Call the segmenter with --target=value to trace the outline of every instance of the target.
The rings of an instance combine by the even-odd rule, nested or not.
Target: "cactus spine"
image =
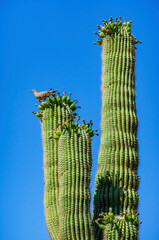
[[[139,179],[137,174],[138,160],[138,143],[136,133],[137,132],[138,120],[136,115],[135,94],[135,45],[137,42],[132,34],[130,28],[131,24],[130,22],[126,23],[124,19],[123,25],[120,20],[114,24],[111,17],[109,24],[104,20],[104,27],[99,27],[105,35],[102,39],[96,40],[98,44],[102,45],[103,50],[102,51],[102,107],[101,130],[102,130],[101,141],[98,162],[98,168],[95,179],[95,185],[93,217],[95,221],[101,212],[108,212],[108,209],[111,207],[114,214],[120,214],[126,210],[129,212],[134,211],[138,206],[138,191]],[[124,223],[126,234],[123,239],[137,239],[135,232],[137,231],[137,226],[135,231],[131,231],[130,224]],[[105,237],[102,239],[116,239],[108,229],[105,229]],[[96,227],[96,235],[97,239],[101,239],[102,235],[102,231],[97,224]]]

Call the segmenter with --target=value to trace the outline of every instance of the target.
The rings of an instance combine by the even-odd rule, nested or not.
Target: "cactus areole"
[[[135,94],[135,45],[140,42],[131,34],[131,22],[122,22],[120,16],[118,21],[113,22],[112,16],[108,22],[103,20],[104,25],[98,26],[99,33],[95,32],[99,38],[95,44],[102,45],[102,94],[101,141],[98,162],[98,167],[95,179],[95,189],[93,203],[93,216],[90,215],[90,181],[92,162],[92,137],[97,134],[96,129],[92,129],[92,120],[88,123],[83,122],[80,126],[78,122],[80,117],[76,112],[77,109],[82,107],[77,106],[77,99],[71,101],[71,93],[67,97],[65,91],[62,95],[56,90],[51,92],[51,95],[46,96],[40,104],[36,104],[39,110],[38,112],[31,111],[41,120],[44,155],[44,175],[45,181],[44,202],[46,222],[49,233],[52,240],[95,240],[138,239],[138,233],[139,223],[137,210],[139,199],[138,194],[139,178],[137,173],[138,163],[138,148],[137,133],[138,121],[136,113]],[[78,115],[77,122],[75,120]]]

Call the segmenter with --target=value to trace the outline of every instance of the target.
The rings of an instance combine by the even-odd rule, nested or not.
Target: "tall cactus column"
[[[59,182],[58,177],[59,179],[58,164],[59,160],[58,153],[58,142],[55,140],[60,137],[55,134],[57,128],[59,128],[57,134],[61,133],[61,126],[64,122],[72,120],[75,116],[74,110],[77,108],[73,102],[70,98],[70,96],[66,97],[65,94],[62,99],[59,93],[58,96],[50,97],[48,98],[48,102],[44,101],[37,107],[41,110],[36,113],[33,111],[34,114],[41,119],[42,135],[43,140],[44,158],[44,173],[45,183],[44,200],[45,214],[46,218],[46,222],[51,239],[58,240],[59,238],[59,214],[58,216],[59,208]]]
[[[137,174],[138,162],[138,143],[136,134],[137,130],[138,122],[136,114],[135,95],[135,46],[139,41],[131,34],[131,22],[121,22],[121,18],[114,23],[111,17],[109,23],[103,19],[104,26],[97,26],[100,30],[98,36],[97,44],[102,45],[102,109],[101,128],[102,132],[98,163],[98,168],[95,179],[94,207],[93,212],[93,217],[95,221],[101,212],[108,212],[109,208],[111,207],[114,214],[117,215],[127,210],[129,212],[134,211],[138,206],[138,191],[139,179]],[[129,233],[121,239],[137,239],[137,228],[133,231],[128,228]],[[96,227],[96,235],[97,239],[101,239],[102,235],[102,231],[97,224]],[[114,239],[113,237],[108,239]]]
[[[63,240],[67,239],[72,240],[90,240],[95,239],[93,221],[90,212],[90,182],[92,162],[92,152],[91,139],[96,133],[97,129],[92,130],[92,120],[86,124],[84,120],[82,125],[77,124],[80,116],[75,124],[74,119],[77,114],[73,111],[81,107],[76,107],[77,99],[71,101],[70,97],[62,96],[58,93],[58,96],[50,97],[48,98],[48,102],[43,102],[39,105],[36,104],[41,111],[36,113],[33,111],[34,114],[41,119],[44,154],[44,168],[45,186],[44,201],[46,220],[49,233],[52,240]]]
[[[59,206],[59,231],[61,240],[69,239],[76,240],[94,240],[94,233],[93,224],[90,213],[90,181],[92,161],[91,146],[91,140],[89,135],[84,128],[77,128],[71,129],[64,131],[60,137],[59,142]]]

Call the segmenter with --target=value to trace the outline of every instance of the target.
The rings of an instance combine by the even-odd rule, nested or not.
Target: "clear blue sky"
[[[36,99],[29,91],[34,88],[38,90],[43,90],[51,88],[55,89],[59,88],[61,92],[65,90],[72,93],[72,97],[78,99],[83,108],[79,111],[83,119],[87,121],[93,119],[94,127],[100,129],[101,111],[101,48],[92,44],[96,39],[94,32],[97,24],[102,24],[102,19],[108,20],[110,16],[116,17],[120,16],[125,17],[127,21],[132,19],[132,30],[136,38],[144,43],[137,45],[136,58],[136,100],[139,123],[138,133],[140,162],[139,167],[140,185],[139,190],[140,202],[139,206],[140,218],[143,222],[140,228],[140,240],[159,240],[158,224],[159,202],[159,126],[159,50],[158,44],[159,40],[159,2],[154,0],[113,1],[71,0],[65,1],[45,0],[0,0],[0,72],[1,92],[0,141],[1,147],[0,170],[0,240],[49,240],[49,235],[46,228],[43,202],[44,188],[43,157],[40,121],[31,113],[35,108]],[[93,162],[91,186],[91,192],[93,198],[95,172],[97,168],[97,160],[100,141],[100,137],[94,137],[93,144]]]

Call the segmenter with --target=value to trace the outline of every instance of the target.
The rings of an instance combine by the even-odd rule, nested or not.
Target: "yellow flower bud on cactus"
[[[61,135],[61,131],[59,130],[57,130],[56,133],[56,135],[60,136]]]
[[[105,35],[104,32],[101,32],[99,35],[99,37],[104,38]]]

